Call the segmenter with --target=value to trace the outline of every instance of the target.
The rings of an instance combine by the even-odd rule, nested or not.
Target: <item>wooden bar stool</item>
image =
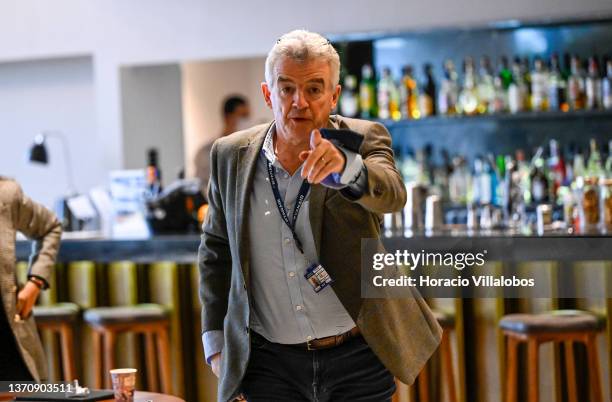
[[[76,377],[73,349],[74,349],[73,336],[73,327],[77,321],[80,311],[78,305],[71,303],[57,303],[59,304],[44,306],[34,306],[33,313],[36,323],[39,330],[48,330],[59,336],[61,349],[61,357],[63,372],[63,381],[73,381]]]
[[[602,396],[596,340],[596,335],[604,328],[604,323],[596,316],[587,312],[572,310],[560,310],[541,314],[513,314],[505,316],[501,319],[499,325],[507,339],[507,354],[508,368],[506,388],[507,402],[517,402],[518,373],[518,345],[522,342],[527,344],[528,354],[527,366],[528,372],[528,402],[537,402],[539,397],[538,358],[538,349],[541,344],[548,342],[563,344],[566,356],[566,364],[569,402],[578,402],[573,342],[584,344],[587,348],[591,398],[592,402],[602,402]]]
[[[127,332],[145,335],[146,347],[147,381],[152,392],[158,391],[157,368],[159,367],[161,379],[161,389],[163,393],[171,394],[170,356],[168,335],[169,319],[167,310],[159,304],[141,304],[132,306],[91,308],[85,311],[84,320],[93,328],[93,355],[94,367],[98,370],[95,376],[94,387],[99,389],[101,385],[100,371],[107,389],[111,387],[111,380],[109,370],[115,368],[115,343],[117,334]],[[102,362],[102,348],[104,357],[104,366]]]
[[[455,323],[454,316],[438,310],[432,310],[433,314],[443,330],[442,338],[439,346],[442,360],[442,369],[444,381],[448,395],[449,402],[457,402],[457,397],[450,339],[450,333],[455,327]],[[429,383],[429,373],[427,365],[419,374],[417,378],[417,383],[419,394],[419,402],[427,402],[431,401]],[[399,394],[396,390],[391,402],[399,402]],[[396,378],[396,385],[399,389],[399,384]]]

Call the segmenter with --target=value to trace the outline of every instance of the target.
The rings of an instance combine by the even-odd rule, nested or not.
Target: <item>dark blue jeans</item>
[[[334,348],[312,351],[270,342],[254,332],[251,337],[251,355],[245,376],[242,383],[242,391],[248,402],[281,402],[285,401],[332,402],[342,401],[381,402],[390,401],[395,389],[394,379],[390,372],[386,369],[361,336],[357,336]]]

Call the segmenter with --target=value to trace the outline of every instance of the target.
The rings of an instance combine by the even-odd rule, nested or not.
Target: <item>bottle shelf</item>
[[[562,112],[560,111],[542,112],[523,112],[515,114],[492,114],[468,116],[464,115],[446,115],[434,116],[413,120],[404,119],[397,121],[389,119],[372,119],[383,124],[389,129],[411,127],[430,126],[453,125],[487,123],[510,123],[517,122],[540,123],[559,122],[565,120],[606,119],[612,119],[612,110],[583,110],[579,111]]]

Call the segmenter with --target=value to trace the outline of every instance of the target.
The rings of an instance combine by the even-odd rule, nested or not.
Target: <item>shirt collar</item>
[[[274,143],[275,123],[273,123],[268,130],[265,138],[263,144],[262,150],[265,157],[269,160],[271,164],[275,163],[277,158],[274,149]]]

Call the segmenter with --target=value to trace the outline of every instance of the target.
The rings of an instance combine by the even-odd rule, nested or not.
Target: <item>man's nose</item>
[[[293,101],[293,106],[297,108],[298,109],[303,109],[307,107],[308,107],[308,105],[304,92],[301,90],[296,90],[294,94]]]

